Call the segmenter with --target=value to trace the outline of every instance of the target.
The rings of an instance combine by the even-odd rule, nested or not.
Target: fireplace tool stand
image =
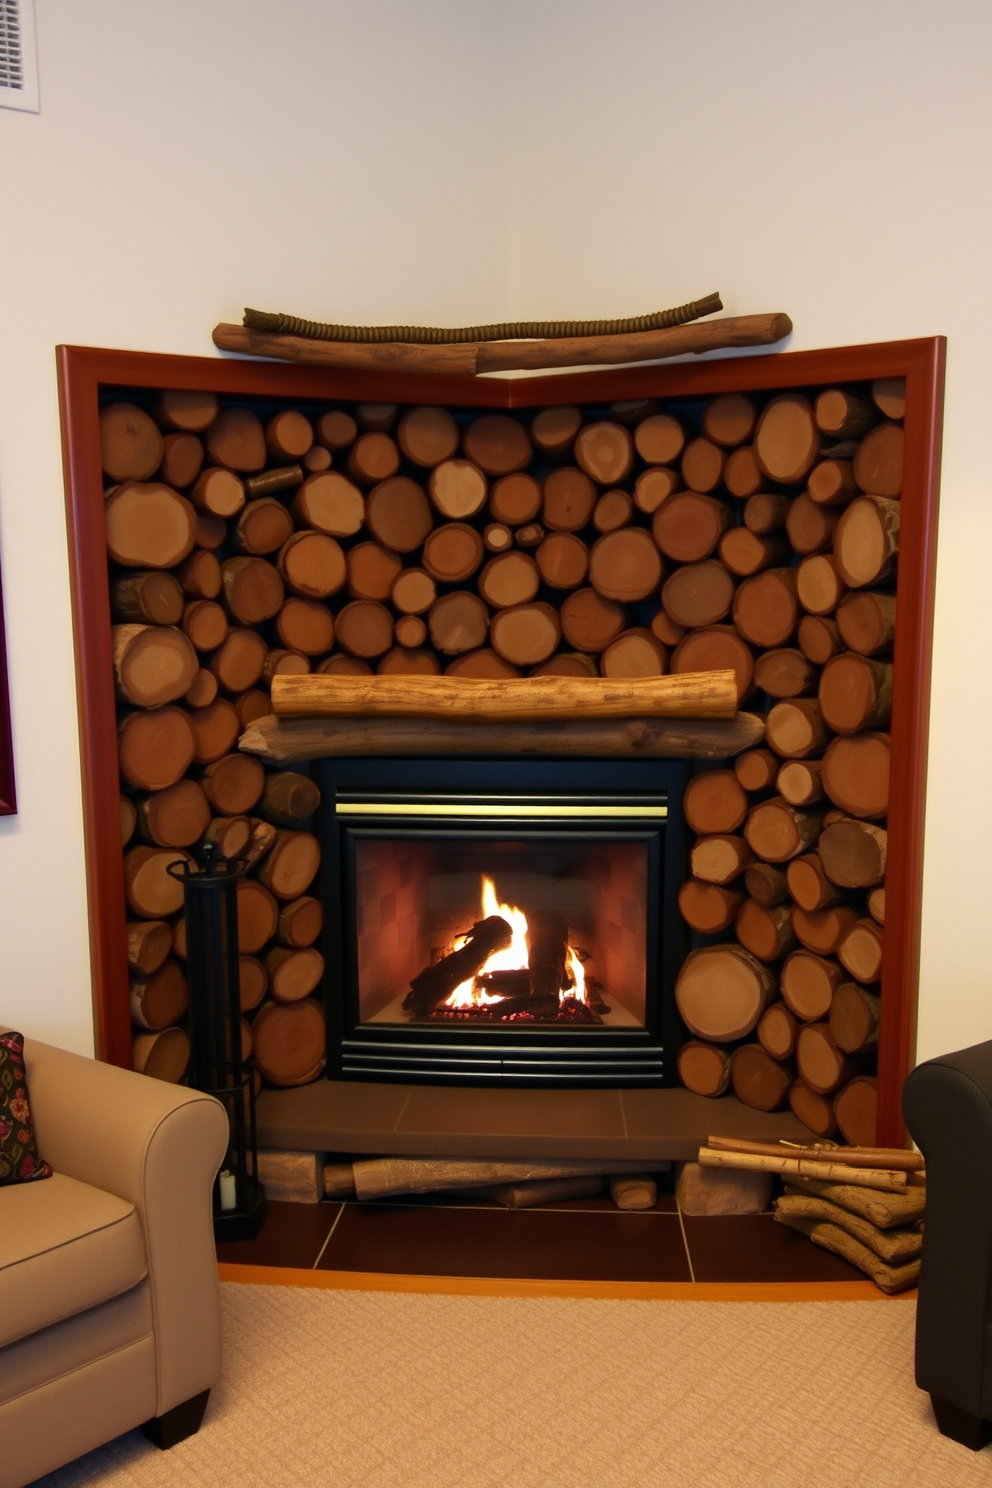
[[[244,865],[217,858],[213,844],[203,846],[198,869],[182,859],[167,870],[183,883],[187,946],[187,972],[189,991],[190,1085],[221,1100],[228,1112],[230,1143],[224,1165],[215,1182],[213,1197],[214,1232],[217,1242],[251,1239],[259,1232],[265,1212],[265,1192],[257,1177],[257,1141],[253,1074],[242,1064],[237,923],[237,886],[244,873]]]

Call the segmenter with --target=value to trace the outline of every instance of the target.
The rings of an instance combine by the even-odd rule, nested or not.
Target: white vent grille
[[[34,0],[0,0],[0,107],[32,112],[39,110],[34,28]]]

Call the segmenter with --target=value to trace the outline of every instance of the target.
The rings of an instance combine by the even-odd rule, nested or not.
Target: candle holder
[[[266,1203],[264,1189],[257,1177],[257,1144],[253,1071],[245,1069],[242,1059],[237,922],[237,886],[246,871],[242,863],[219,858],[212,843],[203,846],[198,868],[183,860],[170,865],[168,871],[183,883],[186,932],[190,1046],[189,1085],[219,1099],[227,1110],[231,1139],[225,1161],[214,1185],[213,1206],[215,1240],[222,1242],[255,1238],[262,1224]]]

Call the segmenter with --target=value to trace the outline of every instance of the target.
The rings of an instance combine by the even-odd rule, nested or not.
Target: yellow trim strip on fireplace
[[[454,804],[439,804],[339,801],[336,806],[337,815],[360,815],[477,818],[496,820],[508,818],[574,818],[625,819],[642,818],[665,819],[669,813],[666,805],[643,806],[569,805],[545,805],[513,803],[478,805],[466,803]]]

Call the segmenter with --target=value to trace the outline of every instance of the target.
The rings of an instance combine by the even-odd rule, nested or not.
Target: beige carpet
[[[912,1302],[751,1303],[491,1298],[348,1292],[228,1284],[222,1287],[226,1330],[224,1374],[199,1435],[162,1454],[135,1432],[40,1481],[48,1488],[285,1488],[324,1484],[340,1488],[682,1488],[977,1488],[992,1484],[992,1448],[976,1455],[940,1437],[912,1377]]]

